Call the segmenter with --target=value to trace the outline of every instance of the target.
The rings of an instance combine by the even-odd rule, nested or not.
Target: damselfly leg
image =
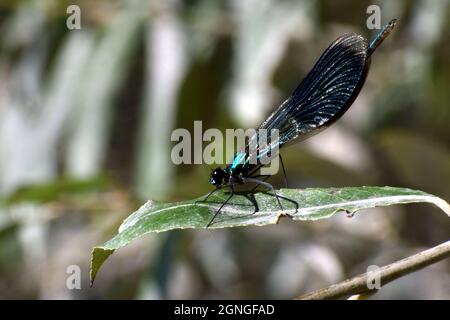
[[[225,200],[216,212],[210,221],[207,225],[206,228],[207,228],[212,224],[214,220],[220,212],[225,205],[229,202],[234,195],[234,189],[233,184],[229,184],[228,186],[230,187],[231,192],[227,199]]]
[[[294,204],[296,207],[296,213],[300,205],[296,201],[281,195],[277,194],[274,188],[270,183],[264,181],[269,177],[269,176],[262,180],[259,180],[253,177],[249,178],[243,178],[244,182],[251,182],[257,184],[254,188],[253,190],[254,190],[259,186],[263,186],[270,190],[272,193],[268,192],[267,194],[273,196],[277,199],[278,205],[280,206],[281,210],[285,210],[284,209],[281,203],[280,199],[282,199]]]
[[[209,197],[216,192],[226,187],[228,187],[228,185],[225,185],[217,187],[211,191],[206,195],[204,199],[196,201],[195,203],[199,203],[206,202]]]
[[[285,168],[281,154],[280,152],[279,155],[279,156],[282,169],[284,178],[285,186],[287,189],[288,187],[288,181],[286,172]]]

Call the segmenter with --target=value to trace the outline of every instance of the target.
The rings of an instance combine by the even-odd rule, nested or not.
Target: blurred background
[[[235,0],[32,1],[0,0],[0,298],[54,299],[255,298],[291,298],[365,272],[368,265],[384,265],[449,239],[450,224],[446,215],[431,205],[411,205],[365,210],[348,219],[343,213],[324,221],[295,223],[283,218],[277,226],[214,230],[185,230],[147,236],[116,252],[104,265],[93,288],[89,288],[90,249],[114,236],[121,221],[148,199],[167,201],[189,200],[212,190],[208,182],[209,168],[205,165],[173,165],[170,159],[172,129],[181,128],[192,130],[194,120],[203,120],[203,128],[254,128],[291,93],[325,49],[338,35],[353,31],[370,38],[376,32],[366,29],[367,6],[380,5],[382,24],[398,17],[398,27],[374,54],[368,79],[357,100],[341,120],[324,132],[282,152],[292,187],[384,185],[417,188],[450,200],[450,5],[448,0],[387,1]],[[450,299],[450,264],[448,259],[387,285],[371,299],[387,298],[418,299]],[[81,268],[81,291],[66,288],[67,268],[73,264]],[[67,6],[74,4],[81,8],[81,30],[67,29]],[[279,187],[283,186],[280,176],[271,182]]]

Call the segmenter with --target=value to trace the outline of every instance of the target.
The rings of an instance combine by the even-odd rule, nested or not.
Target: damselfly
[[[396,23],[395,18],[383,27],[370,44],[363,36],[352,33],[343,35],[334,41],[324,52],[311,70],[289,98],[285,101],[260,125],[259,129],[278,130],[278,140],[269,142],[263,147],[257,148],[258,153],[251,153],[247,144],[246,148],[235,155],[233,161],[223,169],[219,168],[212,171],[210,181],[216,188],[209,193],[203,201],[205,201],[215,192],[226,187],[230,189],[230,194],[215,213],[207,227],[211,225],[218,214],[234,195],[236,185],[251,183],[267,188],[277,200],[282,210],[280,199],[286,200],[295,204],[298,211],[298,203],[276,193],[272,185],[264,181],[269,177],[259,174],[260,169],[265,165],[259,161],[260,154],[266,154],[272,151],[276,152],[283,146],[304,140],[330,126],[346,112],[358,95],[366,79],[370,66],[372,54],[393,29]],[[285,177],[286,175],[283,162],[280,155],[280,161]],[[257,134],[248,141],[259,141]]]

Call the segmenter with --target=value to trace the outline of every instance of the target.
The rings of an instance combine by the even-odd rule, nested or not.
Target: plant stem
[[[377,273],[380,277],[380,281],[381,285],[385,285],[390,282],[396,279],[420,269],[424,268],[443,259],[450,257],[450,241],[448,241],[432,248],[382,267]],[[329,299],[335,299],[357,294],[375,293],[377,289],[368,289],[367,282],[371,277],[368,272],[355,277],[330,286],[301,296],[294,299],[308,300]]]

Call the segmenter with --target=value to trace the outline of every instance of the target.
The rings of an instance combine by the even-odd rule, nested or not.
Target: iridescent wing
[[[261,135],[258,133],[249,139],[249,145],[256,146],[252,151],[246,150],[248,161],[256,158],[256,163],[261,156],[270,152],[274,156],[274,150],[278,149],[287,144],[300,141],[320,132],[338,119],[347,111],[358,95],[365,81],[370,65],[370,56],[375,50],[391,32],[397,23],[395,18],[385,25],[370,44],[361,35],[353,34],[345,34],[334,41],[324,52],[311,70],[289,98],[285,101],[261,124],[259,128],[268,130],[264,141],[268,142],[264,145],[260,144]],[[271,129],[278,129],[278,139],[270,139]]]
[[[268,130],[279,129],[279,148],[287,143],[303,140],[321,131],[342,116],[354,101],[364,83],[370,62],[367,58],[367,52],[368,44],[366,39],[356,34],[347,34],[338,38],[326,49],[313,68],[288,99],[279,106],[259,128]]]

